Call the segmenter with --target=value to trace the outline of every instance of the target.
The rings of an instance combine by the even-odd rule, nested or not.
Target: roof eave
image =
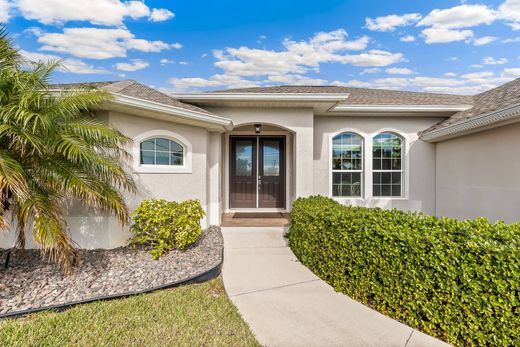
[[[233,124],[231,119],[226,118],[215,115],[198,112],[173,106],[141,99],[120,94],[114,93],[110,93],[115,97],[108,104],[120,105],[162,114],[169,115],[203,124],[209,125],[213,128],[219,128],[224,131],[233,129]]]
[[[181,93],[179,94],[172,94],[171,96],[179,100],[186,102],[216,102],[220,101],[224,102],[229,101],[268,101],[291,102],[338,102],[346,100],[350,94],[344,93]]]
[[[516,104],[500,110],[487,113],[467,119],[463,121],[441,128],[422,133],[420,136],[421,139],[430,142],[438,142],[476,132],[518,121],[520,120],[520,104]]]
[[[443,113],[452,112],[454,113],[470,109],[473,105],[408,105],[404,104],[398,105],[390,105],[380,104],[376,105],[372,104],[355,105],[347,104],[339,104],[330,111],[345,112],[435,112]]]

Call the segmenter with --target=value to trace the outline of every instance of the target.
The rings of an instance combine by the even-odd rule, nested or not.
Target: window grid
[[[164,138],[152,138],[140,143],[140,156],[141,158],[140,163],[143,165],[168,166],[182,166],[184,159],[184,149],[178,142]],[[153,158],[153,161],[149,160]]]
[[[402,146],[403,140],[397,135],[390,133],[381,133],[374,137],[373,142],[373,197],[403,197],[403,177]]]
[[[332,197],[361,197],[363,188],[363,139],[358,135],[354,133],[343,133],[334,137],[332,141]]]

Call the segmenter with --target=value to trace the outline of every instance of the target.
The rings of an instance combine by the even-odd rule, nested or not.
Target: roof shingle
[[[498,87],[473,96],[473,107],[465,111],[459,112],[453,115],[449,118],[431,127],[423,132],[423,134],[459,123],[476,116],[501,110],[515,105],[520,104],[520,78],[517,79]]]
[[[473,104],[473,100],[471,96],[444,94],[414,92],[394,90],[376,89],[330,86],[278,86],[274,87],[260,87],[222,90],[214,92],[227,93],[325,93],[349,94],[349,98],[340,104],[362,105],[366,104],[373,105],[469,105]]]
[[[166,94],[137,82],[133,80],[122,80],[118,81],[93,82],[81,83],[57,84],[53,87],[62,88],[75,88],[83,86],[100,88],[109,92],[137,98],[183,109],[200,113],[211,114],[210,112],[196,106],[182,102]]]

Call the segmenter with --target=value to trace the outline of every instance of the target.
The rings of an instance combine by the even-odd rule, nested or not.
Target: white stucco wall
[[[137,138],[144,133],[156,130],[179,134],[185,141],[189,142],[191,150],[191,169],[183,173],[135,173],[133,163],[129,163],[128,168],[133,174],[138,190],[136,194],[124,193],[128,205],[131,210],[135,209],[144,198],[163,198],[169,200],[180,201],[188,199],[198,199],[208,214],[208,197],[207,188],[209,183],[208,174],[209,167],[215,175],[215,163],[207,163],[207,157],[210,135],[207,130],[201,128],[113,112],[108,113],[99,113],[100,117],[106,119],[126,135],[132,138]],[[112,248],[124,245],[131,235],[126,227],[122,228],[116,218],[96,211],[88,210],[77,204],[71,204],[67,218],[68,225],[72,240],[81,248]],[[0,247],[5,248],[13,246],[15,239],[15,233],[11,232],[0,235]],[[28,237],[27,249],[35,247],[32,237]],[[209,218],[203,218],[202,223],[203,227],[208,226]],[[127,149],[132,153],[133,146]]]
[[[330,197],[331,176],[330,172],[331,150],[331,138],[337,134],[345,131],[349,131],[357,133],[364,137],[364,173],[365,189],[363,199],[337,199],[342,203],[373,207],[394,208],[418,211],[430,214],[435,214],[435,145],[419,140],[416,133],[438,122],[440,118],[408,117],[329,117],[317,116],[314,121],[314,193]],[[405,175],[404,181],[405,196],[401,198],[372,198],[372,162],[371,158],[372,137],[383,131],[392,131],[402,136],[405,140]]]
[[[437,144],[437,215],[462,219],[475,218],[480,216],[488,218],[493,221],[502,220],[509,222],[515,222],[520,221],[520,123],[509,125],[444,141]]]

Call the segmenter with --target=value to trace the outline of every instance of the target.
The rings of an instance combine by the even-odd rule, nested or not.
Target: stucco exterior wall
[[[331,154],[331,139],[337,134],[345,131],[349,131],[357,133],[364,137],[364,175],[365,187],[364,196],[359,199],[338,199],[341,203],[372,207],[393,208],[418,211],[430,214],[435,214],[435,145],[419,140],[417,133],[440,121],[439,118],[409,117],[329,117],[316,116],[314,122],[314,193],[331,197],[331,176],[330,172]],[[372,137],[383,131],[392,131],[402,136],[405,140],[405,174],[404,182],[405,196],[401,198],[372,198],[372,162],[371,157]]]
[[[444,141],[437,144],[437,158],[436,162],[437,170],[437,215],[463,219],[479,217],[486,217],[493,221],[502,220],[509,222],[515,222],[520,221],[520,157],[518,152],[520,148],[520,123],[509,125]]]
[[[144,198],[161,198],[178,201],[189,199],[198,199],[208,214],[208,196],[207,189],[209,182],[208,171],[211,166],[214,175],[214,163],[207,163],[207,157],[210,135],[207,130],[201,128],[113,112],[109,113],[100,113],[99,117],[106,119],[126,135],[132,138],[136,138],[145,133],[156,130],[163,132],[168,131],[179,135],[189,142],[191,149],[191,172],[179,173],[136,173],[132,163],[128,163],[127,168],[133,175],[138,190],[136,194],[125,193],[125,198],[130,209],[135,209]],[[81,248],[112,248],[124,245],[131,235],[126,227],[122,228],[116,218],[96,211],[88,210],[78,204],[71,203],[67,218],[72,240]],[[15,240],[15,233],[11,232],[0,235],[0,247],[13,247]],[[28,237],[27,248],[35,248],[32,237]],[[208,226],[208,218],[204,218],[202,222],[203,227]],[[127,149],[132,153],[133,146]]]

